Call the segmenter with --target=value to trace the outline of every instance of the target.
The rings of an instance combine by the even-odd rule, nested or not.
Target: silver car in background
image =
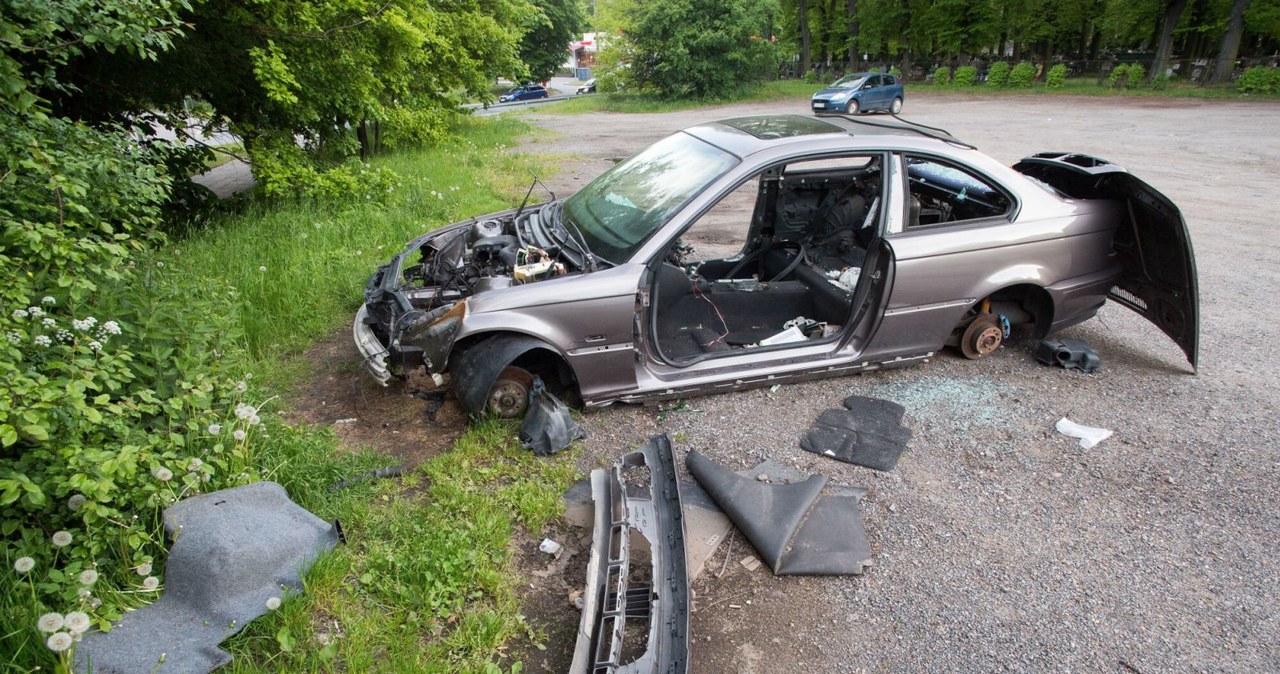
[[[535,374],[560,394],[585,405],[679,397],[917,364],[949,345],[975,360],[991,353],[1017,328],[1041,337],[1092,317],[1109,298],[1139,312],[1180,345],[1194,369],[1197,360],[1198,295],[1193,253],[1181,214],[1168,198],[1117,166],[1096,158],[1062,152],[1035,154],[1009,168],[940,130],[891,120],[777,115],[722,120],[681,130],[623,161],[569,198],[480,216],[424,234],[371,276],[353,331],[367,368],[382,384],[422,367],[440,382],[449,379],[462,408],[473,414],[522,415]]]

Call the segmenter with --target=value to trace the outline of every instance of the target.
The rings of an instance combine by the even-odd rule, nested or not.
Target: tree
[[[576,0],[533,0],[538,12],[532,15],[531,24],[521,40],[519,50],[520,59],[528,69],[532,81],[545,81],[551,78],[566,59],[568,44],[580,30],[585,21],[581,4]]]
[[[1253,0],[1234,0],[1228,20],[1227,30],[1224,34],[1221,41],[1213,72],[1208,82],[1210,84],[1220,83],[1229,79],[1234,68],[1244,30],[1244,15]]]
[[[1158,77],[1163,76],[1168,64],[1172,50],[1173,36],[1183,11],[1187,5],[1188,0],[1165,0],[1164,4],[1159,33],[1157,49],[1147,78],[1153,81]]]
[[[628,62],[624,77],[635,89],[652,91],[668,98],[710,98],[724,95],[772,76],[777,66],[776,48],[770,39],[778,9],[777,0],[671,0],[653,3],[636,0],[614,0],[608,10],[612,32],[609,39],[611,60]]]
[[[206,0],[179,14],[185,35],[153,61],[143,61],[126,52],[83,53],[68,64],[69,87],[46,92],[60,114],[93,122],[136,119],[141,112],[156,111],[180,115],[190,99],[205,101],[213,108],[216,122],[228,124],[242,138],[266,187],[285,191],[313,184],[320,178],[315,162],[320,166],[373,150],[383,123],[389,123],[396,138],[428,139],[441,135],[461,96],[484,97],[495,77],[522,70],[516,47],[532,8],[525,0],[456,0],[443,12],[428,0]]]

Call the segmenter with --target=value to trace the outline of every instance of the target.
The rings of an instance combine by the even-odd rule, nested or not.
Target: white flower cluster
[[[24,309],[17,309],[12,312],[11,316],[15,321],[27,319],[29,315],[28,311]]]
[[[33,319],[38,319],[44,317],[45,311],[39,306],[32,306],[27,309],[29,316]]]
[[[99,332],[100,336],[112,336],[119,335],[123,332],[117,321],[109,320],[102,324]]]
[[[74,340],[74,335],[71,331],[64,329],[60,329],[54,334],[59,342],[69,343]]]
[[[83,319],[73,319],[72,324],[75,329],[82,332],[87,332],[97,325],[99,321],[94,317],[90,316]]]
[[[97,340],[93,340],[88,343],[88,347],[91,351],[98,352],[102,349],[102,343]]]
[[[46,317],[42,319],[42,326],[47,329],[56,327],[56,320],[50,317]]]
[[[21,333],[14,331],[10,331],[6,333],[6,338],[12,343],[19,343],[23,341]]]
[[[46,305],[52,305],[56,303],[55,297],[49,296],[44,296],[41,300],[41,304]]]
[[[45,335],[38,335],[33,338],[33,342],[38,346],[43,347],[48,347],[52,345],[52,340],[49,336]]]

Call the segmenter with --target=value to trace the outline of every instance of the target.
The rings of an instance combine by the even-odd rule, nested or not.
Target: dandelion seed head
[[[83,506],[87,499],[81,494],[74,494],[68,498],[67,505],[71,511],[78,511]]]
[[[73,645],[74,641],[72,635],[66,632],[56,632],[48,637],[46,641],[46,646],[51,650],[55,652],[62,652],[67,650]]]
[[[152,563],[148,561],[141,564],[136,567],[135,568],[136,573],[141,576],[147,576],[151,573],[152,569]]]
[[[159,579],[154,576],[147,576],[142,583],[143,590],[152,591],[158,588],[159,584]]]
[[[233,438],[237,441],[243,441],[246,437],[245,431],[241,429],[238,429],[233,432]]]
[[[208,433],[211,435],[218,435],[222,429],[222,425],[217,423],[213,423],[208,426]]]
[[[34,568],[35,564],[34,559],[29,556],[23,556],[14,561],[14,569],[19,573],[28,573]]]
[[[62,530],[52,535],[52,544],[57,547],[64,547],[68,545],[72,542],[72,536],[68,531]]]
[[[166,264],[162,261],[157,261],[156,263],[156,267],[159,268],[164,268]]]
[[[267,599],[265,604],[266,604],[267,609],[273,611],[279,608],[281,604],[280,598],[274,596]]]
[[[64,618],[61,613],[51,612],[41,615],[37,622],[37,626],[40,631],[51,633],[59,631],[64,625]]]
[[[191,458],[189,465],[189,470],[194,470],[200,468],[203,464],[202,460],[198,458]]]
[[[169,481],[173,476],[172,471],[163,467],[153,470],[153,476],[162,481]]]
[[[99,575],[97,571],[92,569],[86,569],[80,573],[78,579],[81,584],[86,586],[93,585],[99,579]]]
[[[90,618],[87,613],[80,611],[74,611],[68,613],[65,618],[65,625],[68,631],[72,634],[82,634],[88,630],[91,625]]]
[[[261,424],[261,420],[259,416],[255,414],[248,419],[251,426],[256,426]]]

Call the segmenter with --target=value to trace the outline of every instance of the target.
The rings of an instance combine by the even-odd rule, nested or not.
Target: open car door
[[[1047,183],[1073,198],[1090,199],[1117,199],[1127,204],[1128,219],[1115,230],[1114,250],[1123,266],[1122,275],[1109,293],[1109,298],[1135,311],[1157,326],[1178,344],[1194,368],[1198,366],[1198,283],[1192,246],[1181,211],[1165,196],[1143,181],[1114,164],[1086,155],[1059,153],[1042,153],[1024,159],[1012,168]]]

